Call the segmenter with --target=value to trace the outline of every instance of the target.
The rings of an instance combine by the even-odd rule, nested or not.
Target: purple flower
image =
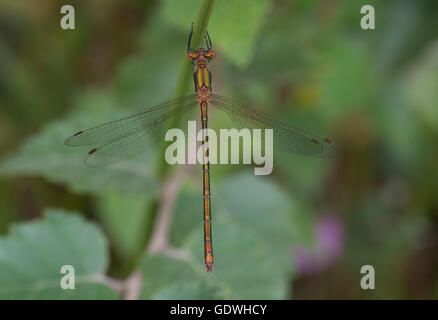
[[[315,229],[315,242],[313,246],[309,247],[301,244],[294,247],[293,254],[295,263],[300,273],[305,274],[313,274],[319,272],[333,264],[342,254],[344,247],[344,229],[340,220],[333,216],[322,216],[316,224]]]

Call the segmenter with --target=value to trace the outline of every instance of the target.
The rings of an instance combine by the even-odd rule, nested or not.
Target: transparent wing
[[[86,129],[77,132],[72,136],[65,140],[65,144],[69,146],[83,146],[98,145],[111,142],[123,137],[137,129],[149,127],[154,124],[155,121],[161,118],[168,113],[176,110],[179,106],[183,106],[189,102],[195,101],[195,95],[193,94],[187,96],[176,98],[140,112],[132,114],[123,118],[105,123]]]
[[[156,143],[161,139],[166,131],[171,128],[174,116],[181,114],[191,109],[196,105],[195,95],[191,95],[167,102],[142,112],[137,113],[127,117],[80,131],[71,137],[67,139],[65,143],[70,146],[78,146],[95,145],[96,147],[89,151],[84,160],[85,165],[89,167],[100,167],[116,163],[133,157],[143,152],[147,151],[147,147]]]
[[[245,106],[229,98],[220,96],[212,93],[212,99],[211,104],[224,111],[239,125],[251,128],[257,128],[264,129],[273,128],[274,145],[284,150],[302,154],[319,156],[323,157],[333,155],[335,147],[332,141],[317,134],[294,127],[284,123],[263,112]]]

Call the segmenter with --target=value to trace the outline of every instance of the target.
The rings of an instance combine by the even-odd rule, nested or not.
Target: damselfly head
[[[187,54],[187,57],[189,61],[193,63],[197,61],[198,59],[205,60],[203,59],[210,61],[214,59],[216,55],[215,56],[215,51],[211,49],[207,50],[204,49],[204,48],[200,48],[196,50],[189,50]]]
[[[194,63],[200,58],[201,58],[199,62],[204,63],[205,60],[210,61],[214,59],[215,58],[215,54],[214,50],[212,50],[213,45],[209,34],[208,31],[205,31],[204,41],[206,46],[204,50],[204,48],[199,48],[195,50],[191,48],[191,42],[194,30],[194,23],[192,23],[190,32],[188,40],[187,51],[187,56],[189,61],[193,63]]]

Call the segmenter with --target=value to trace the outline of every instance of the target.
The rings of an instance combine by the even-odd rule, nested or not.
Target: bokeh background
[[[152,148],[140,157],[103,169],[87,169],[81,160],[88,150],[65,148],[63,140],[78,130],[173,98],[185,59],[187,35],[200,7],[201,0],[174,0],[160,1],[76,0],[71,3],[76,11],[76,30],[60,29],[60,8],[66,1],[0,0],[0,298],[32,298],[243,299],[429,299],[438,298],[438,103],[438,2],[430,0],[355,1],[261,0],[220,0],[215,3],[208,28],[218,57],[212,65],[214,92],[237,99],[298,126],[329,136],[340,147],[337,158],[321,159],[277,152],[272,176],[254,176],[251,165],[211,165],[215,273],[206,275],[203,264],[202,231],[201,170],[198,165],[163,169],[161,148]],[[375,5],[376,30],[363,31],[360,27],[360,7],[365,4]],[[75,290],[60,290],[61,265],[74,265],[77,279]],[[375,290],[361,290],[362,265],[373,265],[376,275]],[[214,129],[231,126],[227,116],[213,109],[209,118]]]

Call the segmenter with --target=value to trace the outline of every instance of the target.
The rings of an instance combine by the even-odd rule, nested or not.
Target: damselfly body
[[[191,42],[193,31],[193,25],[188,40],[187,54],[188,60],[194,65],[194,84],[195,94],[177,98],[129,116],[80,131],[67,139],[65,143],[69,146],[93,146],[84,159],[85,165],[89,167],[100,167],[116,163],[146,151],[148,146],[159,141],[165,132],[171,128],[175,117],[199,105],[201,117],[200,118],[203,135],[202,144],[204,161],[202,165],[204,230],[204,252],[206,271],[213,271],[213,248],[212,243],[210,173],[208,154],[208,138],[205,134],[208,124],[208,107],[211,105],[226,112],[233,120],[252,128],[272,128],[276,145],[285,150],[302,154],[322,156],[332,153],[333,145],[331,141],[316,134],[293,127],[276,120],[269,115],[243,105],[229,98],[223,97],[212,93],[212,75],[207,66],[215,57],[215,52],[212,48],[212,43],[207,31],[205,36],[206,48],[191,49]]]

